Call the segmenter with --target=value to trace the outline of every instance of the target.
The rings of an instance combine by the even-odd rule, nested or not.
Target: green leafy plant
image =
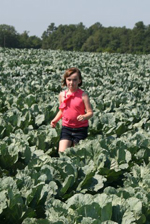
[[[149,179],[150,153],[150,125],[149,106],[150,102],[149,77],[149,55],[111,54],[105,53],[71,52],[47,50],[5,49],[0,48],[0,150],[0,223],[31,224],[56,224],[60,223],[73,224],[117,224],[127,223],[150,224],[150,214],[150,183]],[[88,138],[74,147],[69,148],[63,153],[57,152],[61,127],[61,120],[57,125],[55,130],[50,127],[50,122],[58,110],[58,95],[61,90],[61,79],[65,69],[76,65],[81,70],[83,77],[83,89],[88,92],[95,115],[89,121]]]

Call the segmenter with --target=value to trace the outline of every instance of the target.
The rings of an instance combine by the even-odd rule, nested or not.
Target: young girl
[[[62,127],[59,145],[59,152],[63,152],[67,148],[73,146],[78,143],[81,139],[85,139],[87,137],[88,129],[88,119],[92,117],[93,113],[89,98],[87,94],[82,90],[79,88],[82,84],[82,79],[80,70],[74,67],[67,69],[65,73],[64,74],[63,80],[62,82],[63,86],[67,86],[67,90],[64,91],[59,94],[59,111],[55,117],[51,122],[51,127],[55,127],[57,122],[61,119],[62,119]]]

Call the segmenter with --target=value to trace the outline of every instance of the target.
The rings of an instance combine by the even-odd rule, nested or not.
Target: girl
[[[63,86],[67,86],[68,89],[64,91],[59,94],[59,111],[55,117],[51,122],[51,127],[55,127],[57,122],[62,118],[62,127],[59,145],[59,152],[64,152],[66,148],[73,146],[78,143],[81,139],[85,139],[87,137],[88,129],[88,119],[92,117],[93,113],[89,98],[87,94],[82,90],[79,88],[82,84],[82,79],[80,70],[77,68],[73,67],[68,69],[67,69],[64,74],[63,80],[62,82]]]

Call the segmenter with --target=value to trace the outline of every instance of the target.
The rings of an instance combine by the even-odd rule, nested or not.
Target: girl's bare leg
[[[60,139],[59,146],[59,152],[64,152],[66,148],[71,147],[72,143],[72,141],[65,139],[61,140]]]

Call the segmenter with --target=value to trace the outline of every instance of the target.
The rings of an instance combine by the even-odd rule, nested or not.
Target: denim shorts
[[[62,126],[61,134],[60,136],[60,140],[64,140],[64,139],[72,141],[72,143],[76,143],[75,144],[79,143],[80,140],[85,140],[83,139],[87,138],[88,134],[88,127],[72,128],[64,126]]]

